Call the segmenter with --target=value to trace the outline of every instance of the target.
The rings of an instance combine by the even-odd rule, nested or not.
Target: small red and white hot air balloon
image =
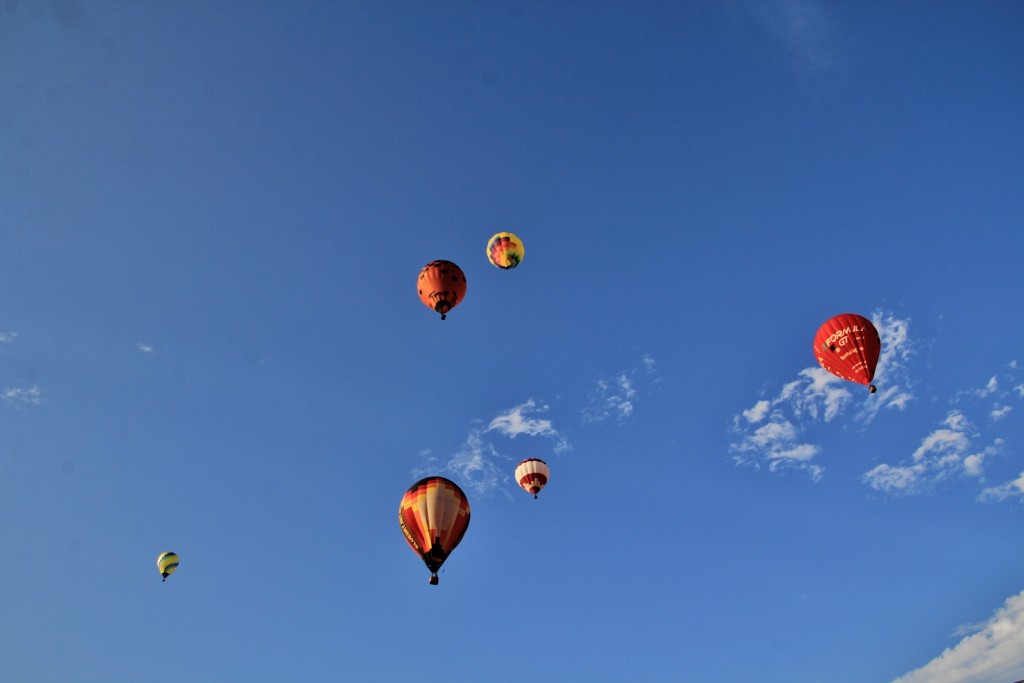
[[[546,463],[542,460],[534,458],[530,458],[520,462],[515,471],[515,477],[518,484],[526,491],[533,494],[536,499],[539,492],[547,483],[550,476],[550,472]]]

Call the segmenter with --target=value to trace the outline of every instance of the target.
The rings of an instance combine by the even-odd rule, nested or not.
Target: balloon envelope
[[[422,268],[418,277],[417,288],[420,299],[424,305],[441,314],[442,321],[446,318],[446,313],[460,303],[465,296],[467,284],[463,271],[454,263],[444,260],[435,260]]]
[[[487,255],[490,262],[498,268],[509,269],[517,267],[522,260],[525,252],[522,242],[515,234],[507,232],[499,232],[490,238],[487,247]]]
[[[847,313],[835,316],[822,325],[815,336],[813,346],[817,361],[825,369],[840,378],[867,385],[872,392],[876,390],[872,383],[881,348],[881,340],[878,332],[870,320],[860,315]]]
[[[177,554],[172,552],[164,552],[159,555],[157,559],[157,566],[164,580],[178,568],[179,562],[179,558]]]
[[[521,461],[515,471],[515,477],[518,484],[526,491],[533,494],[536,499],[539,492],[547,483],[550,476],[550,472],[548,467],[544,461],[536,458],[531,458]]]
[[[470,520],[470,507],[464,492],[455,484],[446,478],[435,476],[422,479],[411,486],[401,500],[399,512],[399,523],[407,542],[414,552],[419,555],[431,572],[430,584],[437,584],[437,571],[464,536]]]

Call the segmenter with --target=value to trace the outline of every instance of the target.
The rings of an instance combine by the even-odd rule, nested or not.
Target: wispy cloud
[[[738,437],[729,447],[735,463],[759,468],[765,466],[772,472],[791,469],[804,472],[814,480],[820,479],[826,469],[812,460],[822,453],[822,447],[808,441],[806,434],[813,425],[833,422],[848,412],[851,405],[856,403],[860,406],[852,416],[854,422],[867,426],[883,408],[902,411],[912,399],[907,362],[913,353],[908,320],[899,319],[890,313],[876,312],[873,317],[882,339],[882,349],[876,375],[886,379],[876,395],[858,400],[852,390],[860,388],[837,377],[817,365],[800,370],[796,379],[787,383],[771,398],[758,400],[754,405],[734,416],[730,431]]]
[[[1012,498],[1017,498],[1024,499],[1024,472],[1022,472],[1016,479],[997,486],[985,488],[979,496],[979,500],[986,502],[1000,502]]]
[[[484,432],[495,431],[511,438],[522,435],[548,437],[556,440],[556,450],[565,450],[569,448],[567,439],[554,428],[551,420],[531,416],[540,413],[544,413],[549,410],[549,406],[539,403],[532,398],[523,403],[499,414],[491,420]]]
[[[978,387],[969,389],[965,391],[961,391],[954,397],[953,402],[958,402],[963,399],[984,398],[994,395],[999,391],[999,382],[997,376],[992,376],[987,382],[984,387]]]
[[[9,344],[13,343],[18,336],[16,332],[0,332],[0,344]]]
[[[862,480],[876,490],[894,494],[913,494],[929,489],[938,482],[963,475],[984,483],[986,464],[1004,451],[1005,439],[992,432],[992,427],[1003,420],[1014,408],[1006,402],[1014,399],[1011,392],[1002,388],[999,376],[991,376],[983,386],[957,392],[949,402],[951,408],[938,427],[921,439],[921,445],[908,457],[895,464],[882,463],[863,475]],[[1020,479],[984,489],[978,498],[990,501],[1004,500],[1021,494]],[[1017,369],[1015,360],[1008,365],[1011,371]],[[1012,380],[1012,373],[1007,377]]]
[[[876,311],[872,316],[873,323],[879,331],[882,345],[878,363],[876,367],[876,377],[882,378],[874,401],[862,402],[857,417],[864,422],[871,422],[881,410],[894,410],[903,411],[914,398],[913,391],[914,383],[910,374],[910,361],[916,354],[917,346],[910,338],[910,319],[899,319],[891,313]]]
[[[584,424],[601,422],[611,419],[615,419],[621,422],[633,415],[640,395],[638,387],[644,383],[657,384],[660,380],[655,359],[646,353],[641,359],[641,366],[612,378],[597,379],[589,394],[587,402],[581,413]]]
[[[137,346],[137,350],[145,354],[150,354],[154,352],[153,347],[147,344],[138,341]]]
[[[554,455],[571,450],[572,446],[566,433],[556,427],[550,415],[551,407],[542,400],[530,398],[520,404],[500,411],[489,420],[475,420],[458,450],[450,456],[438,456],[431,448],[419,452],[420,465],[412,471],[418,477],[434,474],[447,474],[476,494],[485,494],[499,489],[510,480],[515,465],[525,457],[542,457],[543,450],[531,443],[528,456],[521,449],[506,455],[508,445],[503,437],[514,442],[520,438],[547,440]],[[583,410],[584,422],[596,422],[613,417],[623,420],[633,413],[635,403],[641,392],[637,387],[649,389],[660,380],[655,359],[645,353],[638,366],[612,380],[603,380],[597,383],[597,389],[590,394],[587,405]]]
[[[910,457],[897,465],[880,464],[863,475],[863,481],[876,490],[889,493],[916,493],[926,486],[957,475],[983,477],[985,461],[998,454],[1003,446],[1003,439],[996,439],[992,444],[978,450],[973,443],[980,436],[965,415],[961,411],[953,410],[948,414],[939,427],[926,436]]]
[[[10,404],[33,405],[38,405],[43,404],[42,393],[38,386],[33,386],[29,387],[8,387],[0,391],[0,399],[2,399]]]
[[[750,15],[762,29],[779,41],[802,63],[812,68],[821,69],[830,67],[834,62],[834,52],[830,37],[832,31],[830,19],[826,11],[826,4],[814,0],[749,0],[743,4]]]
[[[557,454],[572,448],[565,435],[555,428],[552,420],[535,417],[538,413],[545,413],[550,409],[546,404],[531,398],[523,403],[500,412],[488,422],[486,427],[476,426],[472,427],[458,450],[448,458],[437,457],[430,448],[419,453],[421,465],[413,471],[414,476],[419,477],[440,473],[452,475],[455,480],[475,494],[482,495],[499,489],[510,480],[514,465],[522,459],[521,455],[504,455],[496,443],[490,439],[490,435],[499,435],[514,439],[520,436],[549,439],[554,442],[552,448]]]
[[[1012,406],[997,404],[993,408],[990,414],[990,419],[993,421],[997,421],[1002,419],[1012,410]]]
[[[434,455],[431,450],[420,451],[421,466],[413,470],[413,474],[416,478],[442,473],[451,475],[463,486],[476,494],[484,494],[496,489],[509,478],[507,472],[507,458],[502,458],[493,445],[484,441],[481,430],[476,428],[470,431],[460,448],[450,457],[444,461]]]
[[[956,645],[943,651],[940,655],[924,666],[896,679],[893,683],[990,683],[994,681],[1011,681],[1024,677],[1024,591],[1006,600],[1003,606],[996,611],[990,619],[964,638]]]

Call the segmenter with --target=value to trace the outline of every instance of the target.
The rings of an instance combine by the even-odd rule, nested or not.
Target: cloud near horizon
[[[771,472],[794,470],[804,472],[815,481],[820,480],[826,470],[823,466],[812,461],[822,453],[822,447],[808,440],[806,434],[814,425],[833,422],[847,413],[854,400],[856,385],[833,375],[819,366],[811,366],[799,371],[796,379],[785,384],[773,398],[757,400],[753,406],[734,415],[730,431],[739,438],[729,445],[733,461],[738,465],[748,465],[757,468],[766,467]],[[862,402],[852,416],[854,422],[866,427],[884,409],[903,410],[913,398],[907,365],[914,352],[909,333],[909,320],[896,318],[893,314],[876,311],[872,320],[881,333],[882,347],[876,374],[885,377],[886,381],[875,395]]]
[[[994,681],[1010,681],[1024,678],[1024,591],[1007,599],[984,624],[970,628],[971,633],[954,646],[945,650],[929,663],[896,679],[891,683],[990,683]]]

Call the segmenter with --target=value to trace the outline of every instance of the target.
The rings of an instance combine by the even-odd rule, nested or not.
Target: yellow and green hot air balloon
[[[490,238],[487,247],[487,255],[490,262],[497,267],[504,269],[509,269],[517,267],[523,259],[525,252],[522,241],[515,234],[507,232],[499,232]]]
[[[162,552],[157,559],[157,566],[164,580],[178,568],[179,562],[179,558],[177,554],[172,552]]]

